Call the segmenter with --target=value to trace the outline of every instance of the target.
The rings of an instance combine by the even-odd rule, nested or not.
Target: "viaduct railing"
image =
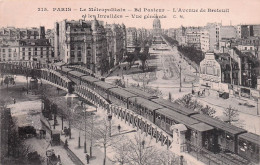
[[[167,145],[167,148],[169,148],[171,144],[172,140],[172,138],[158,127],[142,116],[136,114],[130,110],[119,106],[117,105],[110,104],[101,96],[94,91],[85,86],[80,85],[75,87],[75,93],[77,94],[88,101],[104,109],[109,113],[110,113],[119,119],[123,120],[134,128],[138,130],[140,129],[143,134],[143,131],[146,135],[150,135],[152,137],[150,138],[155,138],[156,142],[161,142],[161,145]]]

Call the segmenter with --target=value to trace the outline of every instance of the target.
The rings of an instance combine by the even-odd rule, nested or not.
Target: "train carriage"
[[[68,77],[74,82],[78,85],[81,85],[81,77],[84,76],[85,76],[85,74],[77,71],[71,71],[69,72],[68,73]]]
[[[172,131],[170,129],[171,126],[175,124],[179,124],[180,123],[186,125],[188,127],[193,124],[198,123],[200,122],[196,120],[186,116],[174,111],[167,108],[163,108],[158,110],[155,113],[154,123],[167,132],[167,133],[172,134]]]
[[[132,97],[135,97],[136,95],[126,91],[122,88],[118,87],[119,88],[114,88],[108,89],[109,99],[111,102],[123,107],[128,108],[128,99]]]
[[[259,163],[260,157],[260,152],[259,154],[260,146],[260,136],[252,133],[245,133],[238,136],[238,150],[237,154],[243,157],[256,163]]]
[[[202,114],[194,114],[196,115],[192,115],[192,118],[196,119],[209,125],[210,125],[216,129],[216,130],[213,137],[217,137],[217,139],[213,138],[214,145],[217,140],[219,145],[217,148],[230,151],[234,153],[236,153],[237,149],[237,139],[238,135],[246,132],[246,130],[230,125],[224,122],[213,118]]]
[[[207,124],[201,122],[197,120],[191,118],[187,116],[171,110],[167,108],[163,108],[155,111],[155,124],[159,126],[161,128],[168,133],[172,135],[173,133],[171,129],[170,129],[172,125],[179,124],[184,124],[187,128],[188,129],[185,135],[185,139],[189,141],[193,146],[207,148],[205,149],[210,149],[209,142],[212,137],[212,133],[215,129],[213,127]]]
[[[125,88],[123,89],[131,93],[136,94],[136,95],[144,98],[150,100],[151,99],[155,99],[159,97],[156,96],[146,92],[139,89],[133,88],[131,88],[127,87],[129,88]]]
[[[81,72],[85,74],[86,75],[90,76],[94,76],[93,72],[89,69],[88,69],[85,67],[83,67],[79,65],[71,65],[67,67],[74,69],[73,70]]]
[[[160,108],[164,108],[163,107],[159,105],[148,100],[141,97],[132,97],[128,99],[128,108],[132,110],[138,114],[143,116],[144,117],[148,119],[152,122],[154,122],[154,111]]]
[[[171,102],[168,100],[163,99],[159,98],[154,98],[156,99],[152,99],[150,100],[164,107],[175,111],[182,114],[189,116],[193,114],[197,114],[198,112],[193,111],[193,110],[180,105],[176,103]]]
[[[73,71],[73,69],[68,68],[64,66],[61,67],[61,72],[67,76],[69,75],[67,74],[71,71]]]
[[[95,82],[99,82],[101,80],[98,80],[98,79],[91,76],[82,76],[81,79],[81,84],[88,87],[89,88],[93,90],[94,90],[94,84]]]
[[[106,83],[102,81],[97,81],[92,83],[94,84],[93,88],[94,86],[94,91],[98,93],[98,94],[102,96],[106,99],[109,100],[109,95],[107,91],[109,91],[107,90],[113,88],[117,88],[116,86]]]

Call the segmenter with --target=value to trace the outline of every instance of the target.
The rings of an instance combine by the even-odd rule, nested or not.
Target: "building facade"
[[[162,32],[160,19],[159,18],[155,18],[153,21],[153,36],[156,37],[161,36]]]
[[[72,21],[65,20],[55,23],[54,38],[55,52],[55,56],[64,62],[70,64],[79,64],[86,65],[87,68],[92,70],[93,72],[101,75],[107,71],[108,71],[111,66],[110,63],[116,64],[122,57],[124,53],[125,41],[125,27],[121,26],[113,25],[110,27],[105,28],[102,22],[95,19],[91,21],[87,21],[79,20],[80,21],[70,20]]]
[[[137,29],[132,27],[128,28],[127,28],[126,32],[127,44],[127,52],[133,52],[138,45],[137,40]]]

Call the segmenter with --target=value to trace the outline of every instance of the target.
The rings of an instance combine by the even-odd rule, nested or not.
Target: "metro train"
[[[64,67],[60,70],[64,74],[78,85],[83,85],[90,88],[105,98],[108,102],[119,105],[131,110],[140,115],[148,119],[169,134],[172,135],[170,128],[172,125],[181,123],[187,127],[186,138],[189,142],[195,146],[206,149],[212,152],[217,153],[224,150],[238,155],[257,164],[259,162],[260,136],[255,134],[249,133],[245,130],[199,113],[175,103],[162,99],[145,92],[136,89],[128,88],[123,88],[106,83],[94,77],[69,68]]]

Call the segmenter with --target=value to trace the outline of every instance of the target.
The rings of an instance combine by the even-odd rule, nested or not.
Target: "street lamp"
[[[69,93],[67,93],[65,97],[67,102],[67,111],[68,109],[69,108],[69,135],[69,139],[71,139],[71,123],[70,118],[71,120],[70,116],[71,117],[70,113],[72,104],[73,104],[73,98],[77,97],[77,95]],[[70,105],[69,103],[69,107],[68,108],[68,98],[71,98],[72,99]]]
[[[112,114],[110,113],[108,114],[109,128],[109,137],[111,137],[111,126]]]
[[[180,64],[180,85],[179,92],[181,92],[182,85],[181,78],[181,71],[182,69]]]
[[[88,107],[90,108],[86,108],[85,113],[85,136],[84,149],[84,153],[88,152],[86,150],[86,112],[90,113],[91,117],[91,130],[90,145],[90,157],[92,157],[92,153],[93,137],[93,133],[94,119],[93,120],[94,116],[94,112],[97,112],[97,107]]]

